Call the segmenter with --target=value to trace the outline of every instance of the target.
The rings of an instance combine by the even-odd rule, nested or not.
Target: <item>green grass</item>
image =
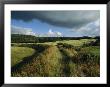
[[[23,59],[23,58],[33,55],[35,52],[35,50],[31,48],[25,47],[11,47],[11,66],[13,66],[22,61]]]
[[[20,66],[11,73],[11,75],[15,77],[15,76],[22,77],[68,77],[66,76],[71,77],[96,77],[100,76],[100,46],[83,46],[83,44],[88,43],[92,41],[95,41],[95,39],[83,39],[79,40],[66,40],[53,42],[37,43],[22,43],[16,44],[14,42],[11,50],[12,52],[12,66],[17,64],[21,62],[23,59],[24,58],[30,56],[31,59],[31,61],[30,60],[26,60],[31,62],[24,62],[25,63],[21,66]],[[35,54],[33,55],[35,56],[31,56],[31,55]],[[35,51],[36,49],[37,51],[37,52]]]
[[[65,43],[75,46],[81,46],[85,43],[88,43],[92,41],[95,41],[95,39],[81,39],[79,40],[64,40],[60,41],[50,42],[38,43],[27,43],[30,44],[40,44],[53,45],[57,45],[57,43]],[[23,44],[27,44],[25,43],[11,43],[15,45],[13,46],[17,46]]]
[[[79,40],[65,40],[53,42],[45,42],[45,44],[53,45],[57,45],[57,43],[64,43],[69,44],[75,46],[81,46],[86,43],[88,43],[92,41],[95,41],[95,39],[81,39]],[[41,42],[41,44],[42,44],[42,43]],[[44,43],[43,42],[43,44],[44,44]]]
[[[37,77],[41,76],[45,77],[46,76],[60,76],[59,74],[60,70],[60,66],[59,68],[60,64],[59,61],[61,57],[61,55],[57,47],[55,46],[50,46],[41,53],[39,53],[39,55],[34,56],[34,57],[31,62],[26,64],[19,68],[20,69],[14,72],[12,72],[12,76],[27,76],[31,77],[29,76],[35,76],[33,77],[37,76]]]
[[[82,48],[81,49],[79,52],[80,58],[83,62],[90,63],[100,64],[100,47],[98,46],[91,46]]]
[[[95,39],[82,39],[78,40],[67,40],[61,41],[61,43],[65,43],[75,46],[81,46],[85,43],[87,43],[91,41],[95,41]]]
[[[87,76],[94,77],[100,76],[100,50],[99,46],[95,46],[81,47],[79,51],[75,51],[74,48],[70,48],[73,47],[67,44],[61,44],[64,46],[60,46],[61,51],[63,54],[64,55],[62,61],[64,61],[62,68],[63,70],[64,68],[63,74],[64,72],[64,76],[69,76],[80,77],[85,76],[83,77]]]
[[[85,47],[80,50],[85,51],[90,53],[94,55],[100,56],[100,47],[98,46],[88,46],[90,47]]]

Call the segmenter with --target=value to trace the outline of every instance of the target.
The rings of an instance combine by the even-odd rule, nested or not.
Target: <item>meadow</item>
[[[12,42],[11,45],[11,76],[16,77],[99,77],[100,75],[100,43],[99,39],[93,38],[91,38],[87,39],[84,38],[80,39],[70,39],[51,41],[40,42],[28,43],[25,42],[25,43]]]

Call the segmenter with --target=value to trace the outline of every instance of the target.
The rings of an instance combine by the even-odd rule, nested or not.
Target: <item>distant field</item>
[[[99,77],[100,75],[100,45],[97,45],[96,41],[98,40],[94,39],[81,39],[79,40],[64,40],[51,42],[37,43],[12,43],[12,45],[11,52],[12,50],[11,58],[12,70],[11,74],[12,76],[25,77],[32,77],[30,76],[37,77]],[[100,44],[100,42],[97,43]]]
[[[91,41],[95,41],[95,39],[83,39],[79,40],[64,40],[59,42],[64,43],[70,44],[74,46],[81,46],[85,43],[89,43]]]
[[[80,46],[84,44],[84,43],[88,43],[92,41],[96,41],[96,39],[82,39],[80,40],[64,40],[60,41],[50,42],[38,43],[33,43],[34,44],[42,44],[53,45],[57,45],[57,43],[65,43],[70,44],[74,46]],[[23,43],[13,43],[11,44],[18,45],[23,44]],[[28,44],[32,44],[32,43],[28,43]],[[24,45],[25,44],[27,43],[24,43]]]

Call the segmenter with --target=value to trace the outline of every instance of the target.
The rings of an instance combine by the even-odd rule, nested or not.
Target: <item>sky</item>
[[[29,35],[42,36],[40,37],[47,36],[54,36],[52,37],[58,36],[73,37],[90,36],[99,36],[100,34],[100,11],[98,10],[72,10],[70,11],[12,11],[11,14],[11,33],[14,34],[24,34]]]

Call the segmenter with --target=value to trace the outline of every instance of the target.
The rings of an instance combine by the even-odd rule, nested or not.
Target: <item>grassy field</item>
[[[11,66],[13,66],[20,62],[26,57],[33,55],[35,52],[35,50],[31,48],[25,47],[11,47]]]
[[[79,40],[65,40],[53,42],[37,43],[12,43],[12,45],[11,52],[12,50],[11,57],[11,76],[18,77],[99,77],[100,75],[100,46],[96,46],[88,45],[90,46],[86,45],[90,43],[96,41],[96,39],[81,39]]]

